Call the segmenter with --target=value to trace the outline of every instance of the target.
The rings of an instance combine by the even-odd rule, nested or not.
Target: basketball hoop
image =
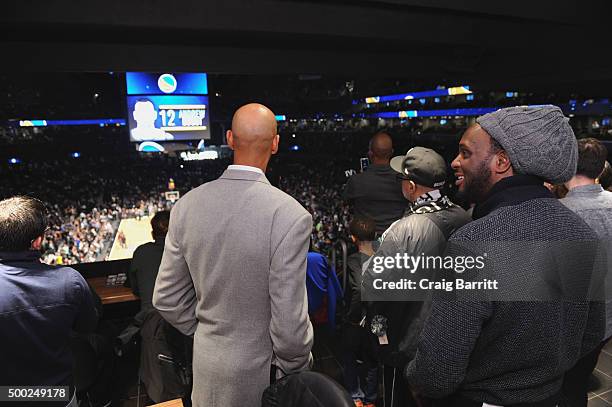
[[[179,191],[166,191],[165,194],[165,199],[173,204],[180,198],[180,194]]]

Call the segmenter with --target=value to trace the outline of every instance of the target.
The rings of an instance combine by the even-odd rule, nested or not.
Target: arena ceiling
[[[425,84],[448,83],[469,83],[483,87],[539,91],[574,91],[595,96],[609,96],[612,92],[612,56],[607,12],[601,2],[570,0],[524,0],[502,1],[478,0],[362,0],[353,1],[251,0],[232,0],[204,2],[200,0],[146,1],[96,0],[86,2],[21,0],[7,3],[0,17],[0,51],[3,56],[0,72],[30,71],[50,72],[65,71],[90,72],[139,70],[144,71],[204,71],[212,73],[252,74],[325,74],[377,79],[394,78]]]

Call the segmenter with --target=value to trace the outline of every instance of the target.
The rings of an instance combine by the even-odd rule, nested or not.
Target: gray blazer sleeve
[[[180,331],[187,335],[194,335],[197,325],[197,321],[195,312],[197,301],[195,290],[187,264],[182,254],[178,241],[180,222],[177,218],[178,210],[178,205],[171,212],[168,233],[166,237],[164,251],[153,294],[153,306],[159,311],[163,318]]]
[[[270,336],[272,341],[274,356],[273,363],[286,373],[307,369],[311,360],[310,352],[313,342],[313,330],[308,315],[308,305],[306,287],[306,266],[310,235],[312,228],[312,217],[308,214],[304,214],[291,226],[272,253],[269,281],[269,287],[271,307]]]

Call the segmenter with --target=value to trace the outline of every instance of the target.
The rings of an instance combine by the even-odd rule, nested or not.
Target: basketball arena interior
[[[444,406],[612,406],[612,285],[607,276],[612,267],[612,61],[607,6],[596,1],[372,0],[345,1],[287,0],[200,2],[192,0],[127,2],[112,0],[84,2],[27,0],[6,4],[0,16],[0,285],[0,405],[15,406],[381,407]]]

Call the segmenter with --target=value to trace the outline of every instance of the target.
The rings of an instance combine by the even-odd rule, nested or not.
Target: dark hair
[[[0,251],[15,252],[29,249],[33,241],[40,236],[44,235],[47,228],[47,209],[44,203],[38,199],[26,196],[17,196],[0,201]]]
[[[497,140],[492,137],[490,137],[490,141],[489,156],[490,157],[503,151],[507,153],[507,152],[503,146]],[[510,161],[510,164],[514,170],[514,167]]]
[[[361,216],[357,216],[349,223],[349,230],[350,234],[356,237],[360,241],[372,241],[375,239],[376,225],[373,219],[367,217]]]
[[[567,187],[563,184],[555,184],[557,185],[553,185],[551,192],[552,192],[554,196],[558,199],[563,199],[567,195],[568,191]]]
[[[607,149],[600,141],[594,138],[587,138],[578,140],[578,162],[576,175],[580,175],[585,176],[591,179],[596,179],[603,171],[607,155]]]
[[[381,159],[388,160],[393,156],[393,141],[391,135],[386,131],[378,131],[371,139],[369,145],[369,149],[374,157]]]
[[[151,220],[152,231],[154,238],[161,238],[165,237],[168,231],[169,220],[170,216],[170,211],[158,211]]]
[[[607,190],[612,184],[612,167],[608,161],[607,162],[606,160],[604,169],[599,176],[599,182],[603,189]]]
[[[491,142],[490,145],[490,154],[496,154],[500,152],[505,150],[501,144],[495,139],[492,137],[490,137]]]

